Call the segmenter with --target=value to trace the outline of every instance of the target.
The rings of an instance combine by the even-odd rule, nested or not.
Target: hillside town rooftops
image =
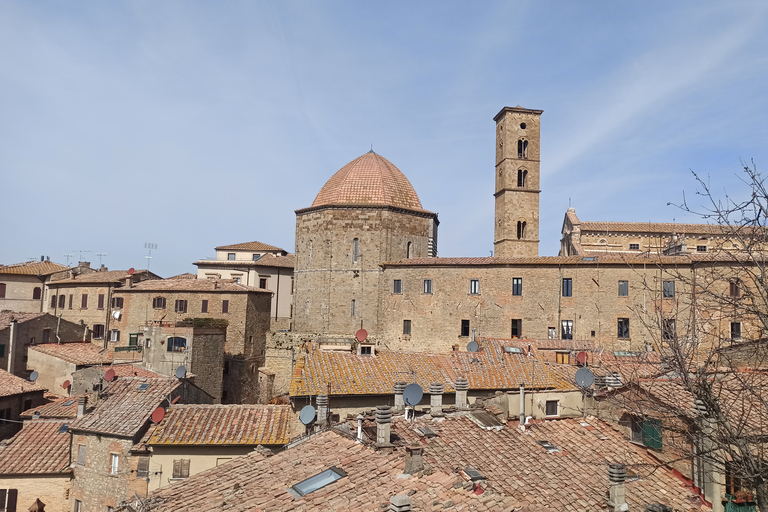
[[[48,421],[39,420],[25,423],[23,427],[14,437],[0,444],[0,475],[41,474],[56,474],[69,471],[70,441],[70,435],[66,427],[66,423],[61,421]]]
[[[44,392],[45,388],[41,387],[30,381],[16,376],[4,370],[0,369],[0,397],[12,396],[15,395],[32,392]]]
[[[0,274],[33,275],[45,276],[68,269],[69,267],[49,261],[31,261],[23,263],[4,265],[0,265]]]
[[[87,342],[79,342],[75,343],[48,343],[28,346],[30,350],[61,359],[67,362],[77,365],[85,365],[108,364],[112,362],[114,353],[108,350],[103,352],[97,346]]]

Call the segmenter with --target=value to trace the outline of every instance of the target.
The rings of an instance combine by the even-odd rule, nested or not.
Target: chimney
[[[431,383],[429,387],[430,399],[430,412],[431,416],[436,417],[440,417],[444,416],[442,411],[442,407],[443,403],[442,396],[444,393],[444,385],[441,383]]]
[[[395,413],[401,413],[404,409],[404,400],[403,395],[406,384],[405,382],[395,382],[394,387],[394,405]]]
[[[77,419],[81,419],[85,414],[86,407],[87,403],[87,396],[82,396],[78,398],[78,400]]]
[[[40,262],[44,262],[44,260],[45,260],[43,255],[41,255],[40,260]]]
[[[525,424],[525,392],[524,383],[520,383],[519,398],[519,405],[520,403],[519,412],[519,421],[521,426]]]
[[[128,289],[132,288],[132,275],[131,277],[130,275],[125,278],[125,287]]]
[[[396,495],[391,497],[388,510],[391,512],[408,512],[412,511],[412,500],[410,496],[406,495]]]
[[[318,395],[316,398],[317,418],[318,426],[322,427],[326,426],[327,422],[328,412],[328,395]]]
[[[358,414],[357,418],[358,426],[357,437],[357,441],[358,443],[362,443],[363,439],[362,428],[364,417],[362,414]]]
[[[376,412],[377,434],[377,440],[375,446],[378,448],[391,448],[392,446],[390,440],[392,415],[391,406],[377,406]]]
[[[702,400],[697,398],[694,403],[695,409],[699,416],[699,437],[694,444],[694,470],[693,475],[694,485],[699,488],[705,499],[711,503],[716,503],[724,490],[721,478],[722,474],[716,471],[714,460],[718,455],[713,438],[715,427],[714,419],[709,415],[706,403]]]
[[[424,469],[423,451],[423,447],[419,445],[412,445],[406,447],[405,467],[404,474],[412,475],[421,471]]]
[[[469,388],[469,384],[468,380],[464,377],[460,377],[455,380],[454,386],[456,394],[455,403],[456,401],[456,408],[459,409],[466,408],[467,404],[467,392]]]
[[[626,475],[626,466],[622,464],[611,463],[608,469],[608,476],[610,484],[609,491],[609,510],[616,512],[624,512],[628,511],[628,506],[626,502],[626,489],[625,485]]]

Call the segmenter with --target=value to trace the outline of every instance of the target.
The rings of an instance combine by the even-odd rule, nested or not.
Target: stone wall
[[[14,325],[0,331],[0,345],[5,345],[4,356],[0,358],[0,367],[20,377],[26,378],[29,374],[27,367],[28,357],[28,348],[33,345],[43,343],[53,343],[57,341],[57,323],[58,325],[58,336],[63,342],[81,340],[84,329],[77,324],[62,319],[60,323],[57,318],[51,315],[44,315],[22,322],[18,322]],[[14,336],[13,349],[13,360],[9,361],[12,333]]]
[[[17,501],[17,511],[27,511],[38,498],[45,504],[45,512],[70,512],[72,509],[68,498],[72,487],[72,477],[68,474],[61,474],[57,475],[26,475],[18,476],[0,475],[0,489],[14,489],[18,490]]]
[[[43,296],[44,282],[36,276],[9,274],[0,274],[0,283],[5,284],[6,288],[5,298],[0,298],[0,310],[6,310],[18,312],[35,313],[44,311],[43,306]],[[36,287],[40,293],[40,298],[36,299],[34,297]]]

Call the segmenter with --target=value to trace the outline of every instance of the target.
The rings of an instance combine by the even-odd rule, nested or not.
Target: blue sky
[[[696,190],[690,170],[709,176],[715,190],[738,194],[740,158],[768,169],[768,2],[298,2],[138,2],[37,2],[0,0],[0,179],[2,194],[0,263],[14,263],[45,255],[62,264],[73,253],[98,264],[100,252],[109,268],[146,267],[144,242],[158,243],[150,268],[164,277],[196,269],[191,262],[214,254],[214,246],[256,240],[294,250],[295,209],[309,206],[328,177],[371,147],[397,165],[412,182],[425,208],[440,213],[440,256],[486,256],[493,247],[494,116],[504,105],[543,109],[540,255],[557,254],[563,215],[570,202],[582,220],[697,222],[666,204]]]

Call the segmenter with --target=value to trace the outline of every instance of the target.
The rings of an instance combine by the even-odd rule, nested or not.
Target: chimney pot
[[[317,419],[318,423],[321,427],[327,425],[328,409],[328,395],[319,395],[316,397]]]
[[[390,406],[377,406],[376,412],[377,434],[377,438],[376,447],[391,447],[391,430],[392,412]]]
[[[412,509],[412,500],[410,496],[404,495],[395,495],[390,498],[390,503],[388,511],[392,512],[410,512]]]
[[[77,419],[81,419],[85,414],[86,407],[87,403],[87,396],[82,396],[78,398],[78,400]]]
[[[404,390],[407,385],[405,382],[398,381],[394,383],[394,408],[396,413],[401,413],[404,409],[404,400],[403,396]]]
[[[624,464],[611,463],[608,468],[608,476],[610,484],[609,491],[609,508],[615,512],[624,512],[628,510],[628,506],[626,502],[626,489],[625,485],[626,475],[626,468]]]
[[[456,408],[459,409],[466,408],[467,404],[467,392],[469,388],[469,384],[468,380],[464,377],[460,377],[456,379],[454,384],[454,388],[456,392]]]
[[[423,447],[419,445],[406,446],[405,469],[404,474],[412,475],[424,469],[423,451]]]
[[[443,416],[442,409],[443,399],[442,401],[442,396],[444,393],[444,385],[441,383],[431,383],[429,387],[430,399],[430,413],[433,417],[437,416],[438,417]]]

